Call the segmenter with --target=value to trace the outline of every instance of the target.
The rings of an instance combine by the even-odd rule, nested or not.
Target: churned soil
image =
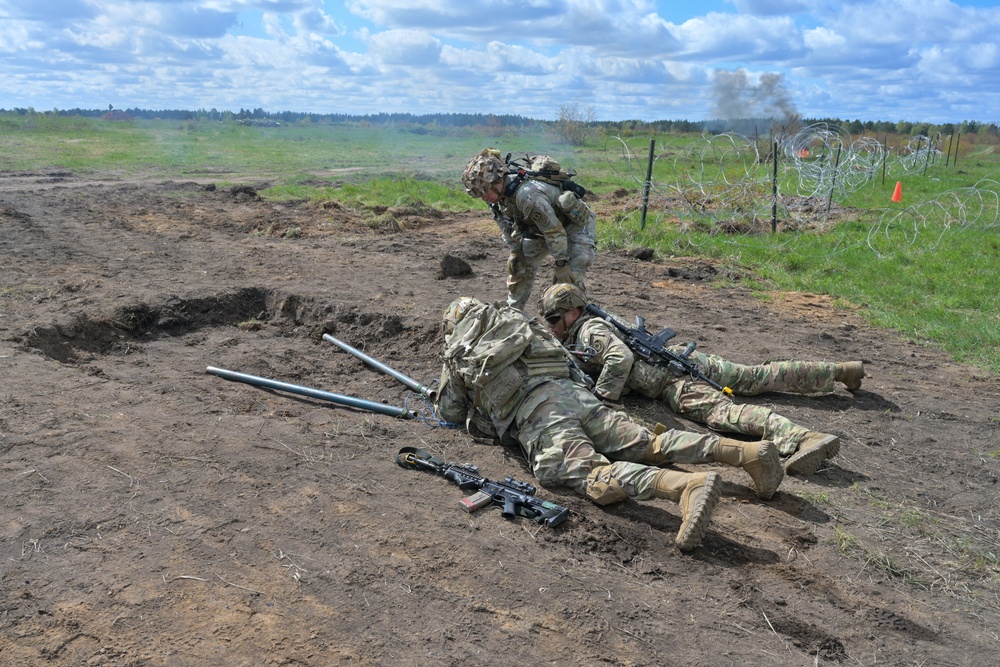
[[[503,298],[506,254],[487,211],[457,215],[410,208],[358,211],[337,203],[268,203],[265,181],[216,188],[210,182],[87,181],[67,172],[0,174],[0,663],[7,665],[211,666],[728,665],[992,665],[1000,645],[998,485],[1000,470],[1000,378],[866,324],[856,312],[810,294],[754,294],[712,263],[601,249],[589,278],[596,303],[623,316],[643,315],[651,329],[670,326],[704,350],[749,363],[771,359],[864,360],[868,373],[861,391],[820,396],[767,395],[753,398],[804,425],[842,436],[842,453],[809,479],[787,478],[771,502],[757,500],[743,471],[716,466],[727,486],[703,546],[688,555],[675,550],[679,508],[666,500],[598,507],[562,488],[539,488],[537,495],[570,508],[570,518],[556,529],[502,517],[496,506],[467,515],[458,503],[467,494],[442,478],[394,465],[399,448],[413,445],[451,461],[476,463],[486,477],[533,479],[518,450],[475,443],[465,432],[437,425],[420,396],[322,339],[328,332],[424,384],[436,382],[440,361],[440,313],[455,297]],[[210,365],[411,410],[421,418],[404,419],[227,380],[205,371]],[[627,398],[622,407],[641,422],[704,430],[643,399]]]

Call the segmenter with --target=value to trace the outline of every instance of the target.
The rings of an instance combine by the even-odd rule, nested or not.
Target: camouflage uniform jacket
[[[562,192],[559,187],[541,181],[529,179],[523,182],[511,196],[502,196],[498,202],[498,207],[503,216],[514,221],[514,236],[519,235],[528,238],[544,237],[549,252],[556,262],[569,261],[569,245],[566,226],[573,224],[585,229],[590,218],[594,215],[590,208],[572,192]],[[510,175],[504,183],[509,183],[514,177]]]
[[[563,344],[569,349],[577,352],[577,363],[584,372],[595,380],[594,393],[600,397],[615,401],[628,392],[630,376],[637,365],[650,366],[641,360],[637,361],[634,354],[625,344],[617,329],[603,319],[585,312],[568,330]]]
[[[470,310],[446,339],[442,373],[437,402],[438,415],[448,422],[464,422],[472,435],[504,437],[518,413],[523,413],[528,403],[542,403],[547,393],[535,389],[552,380],[573,377],[572,361],[565,350],[542,323],[529,319],[519,310],[505,306],[483,304]]]

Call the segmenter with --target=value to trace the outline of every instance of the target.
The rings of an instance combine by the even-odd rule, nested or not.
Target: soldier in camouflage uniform
[[[468,296],[453,301],[444,314],[445,351],[436,408],[441,419],[466,424],[470,434],[520,446],[540,483],[568,486],[601,506],[632,499],[666,498],[681,504],[682,524],[675,542],[682,551],[699,546],[721,492],[721,479],[717,472],[693,473],[660,468],[669,464],[723,461],[740,466],[749,474],[760,497],[770,498],[784,475],[776,449],[771,442],[743,443],[712,435],[661,429],[650,431],[598,401],[590,391],[586,379],[545,325],[508,306],[485,304]]]
[[[569,349],[580,352],[578,363],[596,381],[594,392],[599,398],[615,401],[630,390],[661,400],[677,414],[704,424],[715,430],[771,440],[778,446],[786,474],[811,475],[825,461],[839,453],[839,437],[803,428],[764,406],[737,404],[726,395],[706,383],[687,376],[675,376],[665,367],[650,364],[636,357],[624,342],[621,332],[613,325],[586,310],[588,302],[584,293],[568,283],[549,287],[540,299],[539,309],[554,333]],[[720,357],[695,351],[689,358],[702,368],[705,375],[738,395],[753,395],[773,391],[807,394],[832,392],[836,382],[843,382],[851,392],[860,388],[864,372],[862,361],[845,363],[785,361],[753,366],[736,364]],[[667,348],[679,356],[685,351],[682,345]]]
[[[596,215],[575,193],[543,181],[531,179],[523,180],[510,173],[496,149],[486,149],[470,160],[462,176],[467,193],[488,203],[501,227],[502,235],[510,251],[507,266],[508,306],[523,310],[531,293],[537,271],[547,255],[552,255],[555,265],[554,281],[574,284],[586,293],[585,275],[595,256]]]

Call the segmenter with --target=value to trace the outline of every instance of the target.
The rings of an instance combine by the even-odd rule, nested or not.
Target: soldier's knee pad
[[[603,467],[595,470],[589,475],[586,485],[586,496],[596,504],[603,506],[625,501],[628,496],[617,479],[612,476],[610,467]]]

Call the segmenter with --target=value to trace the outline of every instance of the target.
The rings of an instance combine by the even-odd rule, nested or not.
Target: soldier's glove
[[[512,251],[508,257],[507,266],[508,275],[512,277],[519,278],[525,275],[528,269],[526,259],[523,253],[518,249]]]
[[[557,260],[555,263],[555,283],[572,283],[572,270],[569,264],[568,260]]]

